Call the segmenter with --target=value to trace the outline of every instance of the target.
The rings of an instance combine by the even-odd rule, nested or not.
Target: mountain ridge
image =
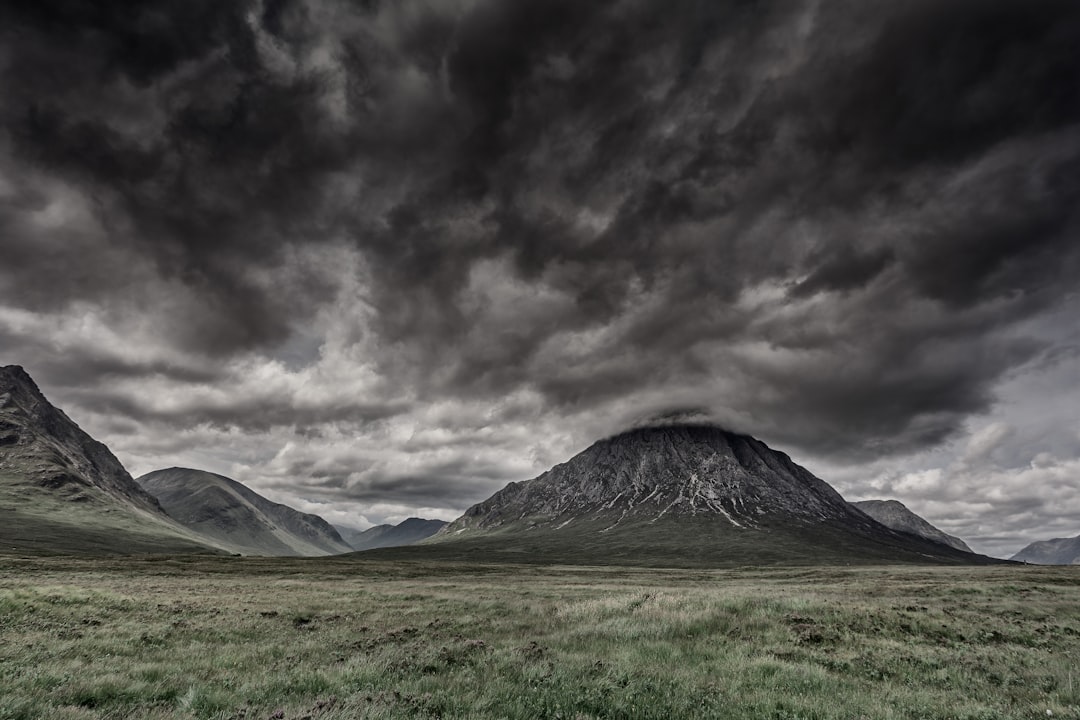
[[[897,531],[913,533],[925,538],[946,544],[958,550],[966,552],[973,552],[962,539],[942,531],[912,511],[899,501],[894,499],[871,499],[873,500],[857,501],[852,504],[881,523]]]
[[[158,501],[136,484],[130,483],[131,477],[107,447],[87,434],[60,409],[49,403],[29,374],[19,365],[0,367],[0,408],[18,410],[34,423],[38,441],[48,445],[55,452],[52,469],[43,465],[39,468],[42,486],[59,488],[69,484],[85,484],[85,474],[94,473],[100,477],[97,488],[152,512],[163,512]],[[0,417],[0,445],[14,446],[20,443],[15,431],[19,429],[8,414],[7,419]]]
[[[1080,565],[1080,535],[1068,538],[1055,538],[1031,543],[1010,558],[1011,560],[1033,564],[1048,565]]]
[[[317,556],[352,552],[351,548],[325,519],[267,499],[242,483],[220,474],[189,468],[174,467],[152,471],[141,476],[135,480],[159,501],[171,516],[194,532],[206,537],[234,552],[246,555],[277,556]]]
[[[413,544],[432,536],[448,524],[444,521],[414,517],[410,517],[396,525],[384,524],[363,530],[342,526],[335,526],[339,533],[352,548],[357,551],[388,547],[395,547]]]
[[[0,367],[0,512],[5,520],[0,525],[0,544],[35,552],[62,552],[120,554],[147,552],[218,552],[222,549],[207,543],[173,520],[151,494],[145,492],[106,446],[86,433],[64,412],[50,403],[23,367],[14,365]]]

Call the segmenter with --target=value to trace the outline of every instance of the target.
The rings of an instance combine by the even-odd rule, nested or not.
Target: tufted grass
[[[939,718],[978,720],[1080,716],[1080,568],[988,567],[797,568],[697,570],[517,566],[331,559],[279,559],[173,557],[106,559],[0,557],[0,720],[51,718],[510,718],[768,718],[776,719]]]

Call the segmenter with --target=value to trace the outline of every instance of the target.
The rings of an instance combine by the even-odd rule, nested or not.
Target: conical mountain
[[[530,481],[511,484],[471,509],[427,542],[415,547],[434,554],[523,561],[725,566],[763,564],[863,562],[994,562],[985,558],[887,528],[846,502],[832,487],[757,439],[705,425],[679,425],[636,429],[602,441]]]
[[[141,488],[104,444],[95,440],[46,399],[29,375],[19,366],[0,367],[0,542],[4,547],[41,552],[120,553],[162,552],[208,552],[211,548],[168,516],[156,499]]]
[[[894,530],[916,534],[922,537],[951,546],[956,549],[966,552],[972,552],[965,542],[959,538],[942,531],[909,509],[902,502],[892,499],[887,500],[870,500],[853,502],[852,504],[882,524]]]
[[[196,533],[233,552],[246,555],[273,556],[317,556],[352,552],[351,548],[328,522],[316,515],[301,512],[286,505],[273,502],[233,479],[206,471],[184,468],[171,468],[151,472],[138,478],[137,482],[160,502],[169,515]]]

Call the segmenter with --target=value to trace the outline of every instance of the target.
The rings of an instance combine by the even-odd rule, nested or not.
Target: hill
[[[1069,538],[1060,538],[1035,542],[1027,546],[1011,558],[1015,561],[1045,565],[1080,565],[1080,536]]]
[[[236,481],[221,475],[199,470],[175,467],[151,472],[137,478],[137,482],[159,501],[169,515],[194,532],[235,553],[263,556],[317,556],[351,552],[351,548],[331,525],[319,516],[301,512],[285,505],[273,502]]]
[[[155,498],[140,487],[105,445],[95,440],[46,399],[29,375],[19,366],[0,367],[0,546],[25,552],[110,554],[220,552],[170,518]]]
[[[362,531],[351,527],[335,526],[343,538],[355,550],[363,550],[410,545],[430,537],[447,525],[446,521],[415,518],[407,519],[396,525],[382,524]]]
[[[948,534],[935,527],[923,518],[913,512],[898,500],[870,500],[854,502],[852,504],[879,522],[894,530],[911,533],[938,542],[943,543],[963,552],[973,552],[960,538]]]
[[[846,502],[832,487],[758,440],[703,424],[639,428],[598,442],[575,457],[526,482],[512,483],[477,505],[427,541],[411,547],[371,551],[376,556],[450,558],[555,563],[709,566],[859,563],[993,563],[997,561],[887,528]]]

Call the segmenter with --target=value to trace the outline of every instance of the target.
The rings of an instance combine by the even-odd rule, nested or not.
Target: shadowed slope
[[[1017,561],[1045,565],[1080,565],[1080,536],[1069,538],[1059,538],[1031,543],[1010,559]]]
[[[448,524],[444,521],[418,518],[413,517],[407,519],[396,525],[378,525],[363,531],[354,528],[335,526],[347,543],[355,550],[364,550],[377,548],[410,545],[432,536]]]
[[[896,500],[868,500],[851,503],[855,506],[879,522],[894,530],[911,533],[941,543],[965,552],[972,552],[963,540],[940,530]]]
[[[278,556],[316,556],[351,552],[351,548],[331,525],[318,516],[301,512],[282,504],[272,502],[236,481],[217,474],[186,468],[171,468],[151,472],[138,478],[137,482],[157,499],[171,516],[193,531],[234,552],[249,555]]]
[[[50,404],[21,366],[0,367],[0,543],[8,547],[35,552],[122,553],[167,552],[210,552],[209,545],[168,516],[154,497],[145,492],[131,477],[106,446],[90,437],[61,411]]]

